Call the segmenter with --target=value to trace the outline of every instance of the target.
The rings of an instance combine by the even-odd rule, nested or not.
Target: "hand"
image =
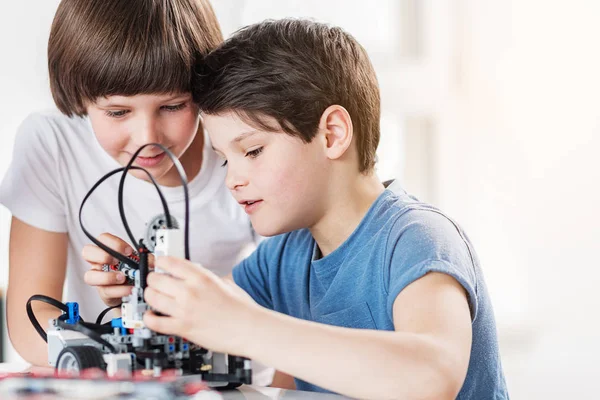
[[[264,309],[254,302],[249,295],[233,283],[222,279],[203,267],[186,260],[172,257],[157,257],[156,266],[167,273],[151,273],[148,278],[148,286],[145,291],[145,300],[151,307],[165,316],[160,316],[150,311],[145,313],[144,320],[147,327],[158,332],[180,336],[211,350],[243,356],[247,341],[258,316]]]
[[[106,305],[111,307],[118,305],[122,302],[122,297],[127,296],[131,293],[131,286],[126,284],[126,276],[121,272],[106,272],[102,270],[104,264],[115,264],[119,261],[103,250],[95,245],[86,245],[83,249],[82,254],[83,258],[91,265],[91,269],[87,271],[84,277],[84,281],[88,284],[96,287],[100,296]],[[130,245],[121,239],[108,233],[104,233],[98,237],[98,240],[105,245],[118,252],[127,256],[131,255],[134,252]],[[153,256],[150,255],[148,262],[151,267],[154,261]]]

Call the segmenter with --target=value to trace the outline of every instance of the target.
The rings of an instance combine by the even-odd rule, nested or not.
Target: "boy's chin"
[[[130,169],[129,172],[130,175],[135,177],[136,178],[144,181],[151,182],[151,180],[148,175],[144,172],[138,169]],[[146,168],[146,169],[150,173],[158,183],[164,176],[166,174],[162,171],[154,171],[149,168]],[[135,164],[134,167],[136,167]]]
[[[289,230],[281,229],[280,227],[270,226],[262,226],[261,224],[257,224],[253,223],[253,228],[255,232],[264,237],[270,237],[289,232]]]

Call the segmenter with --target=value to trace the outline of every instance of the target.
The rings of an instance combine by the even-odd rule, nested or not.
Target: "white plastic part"
[[[103,357],[107,365],[107,375],[110,377],[115,376],[118,372],[120,377],[128,377],[132,375],[132,371],[133,367],[132,362],[132,353],[121,353],[119,354],[104,354]]]
[[[137,304],[129,303],[123,303],[121,307],[122,319],[122,323],[123,327],[131,329],[137,329],[145,327],[145,326],[139,312]]]
[[[154,256],[171,256],[181,258],[185,258],[184,231],[181,229],[158,229],[156,232],[156,245],[154,251]],[[155,269],[155,272],[165,272],[159,269]]]
[[[91,345],[100,348],[102,347],[84,334],[79,332],[59,329],[51,329],[47,332],[48,348],[48,365],[54,367],[56,366],[57,359],[60,353],[65,347]]]

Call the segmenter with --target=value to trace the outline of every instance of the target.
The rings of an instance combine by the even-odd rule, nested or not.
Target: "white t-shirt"
[[[81,230],[78,216],[81,201],[97,180],[120,165],[100,147],[88,118],[69,118],[56,111],[32,114],[20,126],[16,139],[12,163],[0,187],[0,203],[4,204],[16,218],[34,227],[53,232],[69,232],[67,268],[64,301],[79,301],[82,317],[87,321],[94,321],[99,313],[106,308],[95,289],[84,282],[84,274],[91,266],[80,256],[84,245],[91,243]],[[254,245],[255,238],[248,218],[229,192],[224,183],[226,171],[211,147],[208,136],[205,135],[201,172],[188,184],[190,201],[190,258],[222,276],[230,273],[232,268]],[[83,210],[83,222],[87,230],[96,237],[102,233],[108,232],[129,241],[119,215],[117,197],[120,172],[102,183],[87,201]],[[136,241],[144,237],[147,222],[163,211],[156,189],[152,184],[128,175],[125,183],[124,200],[125,214]],[[182,187],[161,187],[171,213],[182,227],[184,220],[184,196]]]

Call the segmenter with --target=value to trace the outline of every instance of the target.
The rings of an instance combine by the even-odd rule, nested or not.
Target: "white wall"
[[[600,201],[600,172],[597,161],[600,144],[600,74],[600,56],[598,50],[600,3],[593,1],[554,2],[529,0],[523,1],[464,0],[456,2],[462,11],[457,26],[457,72],[449,103],[441,123],[438,170],[440,202],[465,225],[481,256],[500,322],[502,345],[509,384],[514,398],[597,398],[595,381],[599,376],[597,363],[600,353],[598,338],[600,301],[596,289],[600,281],[600,266],[596,256],[600,237],[600,219],[597,207]]]
[[[48,36],[54,13],[60,0],[42,0],[31,2],[13,2],[5,1],[0,4],[0,170],[1,178],[11,162],[15,131],[23,119],[34,110],[48,108],[53,106],[48,84],[47,61],[46,53]],[[11,215],[4,207],[0,207],[0,290],[4,291],[8,274],[8,238]],[[5,351],[5,357],[10,360],[20,359],[10,346]],[[4,331],[4,344],[10,343]]]

